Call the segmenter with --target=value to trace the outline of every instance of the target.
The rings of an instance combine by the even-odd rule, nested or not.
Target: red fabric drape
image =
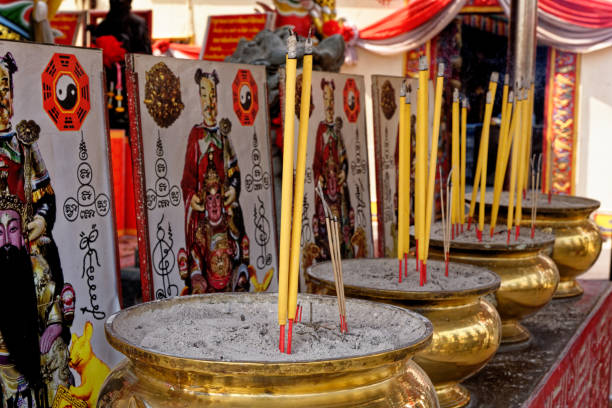
[[[386,17],[367,27],[359,31],[359,38],[363,40],[381,40],[396,36],[412,30],[426,22],[436,15],[449,4],[453,0],[410,0],[407,5]]]
[[[538,0],[538,7],[539,9],[566,22],[577,25],[590,28],[607,28],[612,27],[612,1],[606,0]]]

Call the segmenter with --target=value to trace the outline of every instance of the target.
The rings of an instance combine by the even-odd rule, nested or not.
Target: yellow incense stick
[[[278,306],[278,321],[280,325],[285,325],[287,320],[287,309],[289,272],[291,215],[293,192],[293,164],[295,131],[294,126],[296,71],[296,57],[297,41],[295,35],[290,35],[287,41],[288,52],[286,62],[285,101],[283,142],[283,163],[282,186],[281,219],[279,262],[279,283]]]
[[[293,217],[292,222],[289,285],[288,318],[295,321],[295,315],[297,308],[297,297],[299,277],[299,267],[301,240],[302,220],[307,147],[309,116],[311,96],[311,83],[313,59],[312,56],[312,41],[309,36],[305,43],[305,53],[303,59],[302,86],[301,90],[299,131],[297,157],[295,180],[295,190],[293,204]]]
[[[507,102],[508,94],[508,85],[509,77],[506,73],[504,81],[501,118],[500,131],[499,131],[497,151],[495,172],[494,177],[494,193],[493,208],[496,204],[496,197],[495,193],[499,184],[503,182],[503,177],[504,175],[501,169],[502,165],[502,159],[505,147],[505,138],[507,123],[509,122],[508,117],[508,100]],[[495,221],[492,216],[490,227],[491,237],[493,234],[495,225]]]
[[[421,57],[419,63],[419,82],[417,108],[417,131],[416,150],[417,156],[416,160],[415,191],[415,204],[417,211],[415,219],[415,227],[417,234],[417,240],[418,250],[417,259],[423,260],[423,239],[425,231],[424,224],[425,219],[424,215],[425,211],[425,189],[427,141],[428,103],[428,78],[427,61],[426,57]]]
[[[490,228],[492,235],[496,225],[502,188],[507,167],[509,149],[510,149],[512,133],[516,127],[516,114],[512,115],[513,101],[513,92],[510,92],[506,109],[506,118],[502,120],[503,125],[501,130],[500,139],[498,151],[496,173],[494,188],[493,207],[492,205]],[[512,116],[512,124],[508,126],[509,118]]]
[[[481,134],[481,140],[474,179],[472,193],[469,210],[469,217],[471,220],[474,216],[476,196],[478,192],[482,178],[483,165],[482,161],[483,155],[483,148],[482,139],[484,131],[484,124]],[[497,87],[497,82],[499,78],[499,74],[496,72],[492,72],[489,84],[489,91],[487,92],[491,94],[491,99],[494,103]],[[485,165],[484,170],[485,174],[487,170]],[[483,188],[487,188],[484,185]],[[486,180],[486,173],[485,178]]]
[[[406,176],[405,187],[405,207],[403,208],[405,221],[406,225],[405,230],[404,248],[403,250],[405,254],[409,253],[410,247],[410,215],[411,199],[410,195],[411,187],[411,137],[412,139],[411,130],[411,89],[410,85],[407,85],[405,102],[404,107],[405,128],[404,129],[404,139],[406,143],[405,160],[404,160],[406,168],[405,172]]]
[[[398,239],[397,252],[397,256],[400,261],[403,257],[405,252],[404,243],[407,225],[405,217],[406,195],[406,190],[405,186],[406,180],[406,156],[405,151],[407,142],[404,138],[406,121],[405,120],[405,110],[404,108],[406,96],[405,87],[405,83],[402,83],[400,92],[399,113],[399,135],[398,139],[399,147],[398,191],[398,229],[397,233]]]
[[[516,113],[516,125],[514,130],[511,129],[512,145],[512,152],[511,167],[509,191],[509,198],[507,220],[507,225],[508,235],[509,237],[512,226],[513,222],[515,196],[518,170],[518,164],[520,153],[519,141],[521,132],[522,112],[522,107],[523,103],[521,90],[517,90]]]
[[[465,189],[466,167],[466,136],[467,114],[467,108],[468,102],[466,98],[462,99],[461,118],[461,141],[460,145],[461,149],[461,164],[460,187],[460,223],[463,224],[465,223]]]
[[[459,169],[460,163],[459,140],[459,92],[456,87],[453,92],[452,112],[451,151],[451,169],[455,171],[452,172],[452,185],[459,186],[460,174]],[[451,217],[451,223],[452,225],[460,223],[460,196],[459,198],[460,192],[456,187],[452,196],[446,198],[451,200],[451,214],[447,215]],[[443,183],[441,179],[439,183]]]
[[[429,161],[429,168],[427,182],[427,192],[425,212],[426,223],[425,225],[424,252],[423,263],[427,262],[429,244],[432,218],[433,212],[433,206],[434,192],[437,164],[437,157],[441,115],[442,99],[442,95],[444,83],[444,63],[438,63],[438,74],[436,82],[434,105],[434,114],[432,132],[431,151]]]
[[[490,127],[493,105],[493,95],[489,92],[487,96],[485,111],[485,118],[483,126],[483,130],[480,144],[483,146],[482,153],[483,153],[482,160],[481,177],[479,217],[478,223],[479,225],[479,231],[482,233],[484,227],[485,215],[485,198],[486,184],[487,170],[488,150]]]
[[[515,215],[515,224],[518,232],[520,228],[520,224],[522,219],[522,202],[525,177],[525,173],[529,162],[526,158],[527,141],[529,121],[528,114],[529,103],[527,90],[523,88],[523,101],[521,109],[522,110],[521,117],[521,122],[519,138],[519,159],[517,181],[517,195]]]

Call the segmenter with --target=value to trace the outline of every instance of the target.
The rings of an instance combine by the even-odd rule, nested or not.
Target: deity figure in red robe
[[[331,80],[322,79],[321,84],[325,113],[325,119],[319,123],[316,134],[315,151],[313,158],[312,167],[315,183],[320,184],[323,190],[324,196],[334,216],[339,219],[341,228],[341,254],[343,258],[354,258],[354,251],[351,239],[355,231],[354,218],[354,212],[351,206],[347,178],[349,167],[345,146],[341,131],[342,121],[340,117],[334,118],[334,97],[335,83]],[[320,250],[317,260],[330,259],[323,205],[318,195],[315,195],[315,212],[313,222],[313,231],[316,243]]]
[[[233,291],[248,291],[250,287],[249,279],[252,268],[249,268],[249,240],[245,230],[242,212],[239,201],[241,182],[237,158],[229,136],[231,129],[231,122],[223,117],[217,124],[217,85],[219,81],[216,71],[207,73],[198,68],[194,80],[198,84],[203,122],[192,128],[188,140],[183,175],[181,183],[185,208],[185,226],[187,253],[187,268],[181,271],[181,276],[185,281],[189,294],[198,293]]]

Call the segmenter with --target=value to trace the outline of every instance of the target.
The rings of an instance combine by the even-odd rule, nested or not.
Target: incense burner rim
[[[412,318],[421,322],[425,327],[425,334],[416,340],[404,343],[395,348],[372,353],[331,359],[286,361],[273,362],[257,361],[235,361],[210,360],[188,357],[182,357],[150,349],[133,343],[117,332],[113,325],[116,318],[121,314],[130,313],[142,308],[154,308],[158,305],[169,304],[173,302],[197,302],[202,299],[213,297],[233,297],[246,296],[276,298],[276,294],[267,294],[221,293],[188,296],[157,300],[133,306],[122,310],[110,316],[105,323],[105,334],[110,345],[131,360],[154,366],[172,370],[184,370],[204,374],[223,374],[248,372],[264,376],[330,374],[330,367],[340,367],[346,371],[353,367],[355,371],[362,371],[379,366],[383,363],[391,364],[405,359],[429,345],[432,340],[433,328],[431,322],[417,313],[405,309],[398,306],[377,304],[376,307],[392,308],[410,314]],[[336,298],[329,296],[306,294],[298,298]],[[351,302],[374,303],[366,300],[351,299]]]
[[[467,243],[451,241],[450,244],[450,250],[468,251],[474,253],[486,253],[490,254],[495,253],[503,253],[507,254],[522,253],[537,252],[552,247],[555,241],[555,236],[550,234],[550,239],[542,240],[538,242],[527,244],[512,244],[512,236],[510,245],[502,244],[488,244],[484,242],[480,242],[476,241]],[[443,241],[432,237],[430,240],[430,246],[443,247]],[[414,240],[414,237],[411,233],[411,240]],[[488,230],[485,227],[485,231],[483,234]]]
[[[570,208],[551,208],[540,206],[537,207],[537,215],[542,215],[561,216],[565,218],[568,218],[572,216],[587,216],[596,210],[601,207],[601,202],[591,198],[581,196],[569,195],[563,195],[563,198],[576,202],[582,202],[585,204],[579,207],[575,206]],[[492,198],[488,196],[485,196],[485,208],[490,209],[492,206]],[[531,213],[531,207],[527,206],[522,208],[522,213],[528,215]],[[507,209],[507,204],[500,203],[499,208]],[[480,198],[476,197],[476,203],[479,203]],[[542,192],[540,195],[544,195]]]
[[[344,284],[345,292],[348,296],[363,296],[372,299],[383,299],[401,301],[439,301],[465,299],[479,297],[496,291],[501,286],[501,278],[496,274],[485,268],[479,267],[475,267],[483,270],[490,274],[492,278],[492,282],[472,289],[450,290],[428,291],[416,291],[394,290],[373,288]],[[331,261],[326,261],[315,264],[308,268],[306,272],[309,279],[327,286],[331,289],[335,288],[334,282],[315,275],[314,276],[313,269],[325,266]],[[342,260],[343,266],[349,263],[358,263],[365,260],[388,259],[390,258],[361,258],[363,259]]]

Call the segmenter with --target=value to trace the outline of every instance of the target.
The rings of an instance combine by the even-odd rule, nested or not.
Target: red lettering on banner
[[[210,16],[205,41],[205,45],[203,59],[214,61],[222,61],[227,57],[233,54],[240,40],[244,39],[248,41],[252,40],[258,33],[266,27],[267,19],[267,14],[254,14],[250,15],[238,15]]]

